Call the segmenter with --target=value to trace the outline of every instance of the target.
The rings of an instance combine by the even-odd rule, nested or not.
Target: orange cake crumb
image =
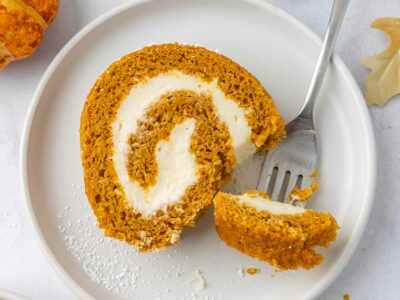
[[[260,272],[260,269],[258,268],[249,268],[245,271],[250,275],[254,275]]]
[[[343,296],[343,299],[346,300],[350,300],[350,295],[347,293],[346,292]]]
[[[299,187],[294,187],[289,197],[292,201],[299,201],[304,202],[310,199],[313,194],[313,189],[310,187],[306,187],[302,189],[297,188]]]
[[[307,201],[311,198],[315,191],[317,191],[319,187],[319,183],[317,179],[318,174],[319,174],[318,170],[316,170],[309,176],[314,179],[313,180],[310,187],[305,187],[301,189],[296,186],[294,187],[292,191],[289,195],[289,199],[293,202],[294,201],[306,202]]]

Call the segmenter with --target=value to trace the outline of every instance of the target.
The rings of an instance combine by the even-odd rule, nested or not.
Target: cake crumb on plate
[[[245,271],[250,275],[254,275],[260,272],[260,269],[258,268],[249,268]]]

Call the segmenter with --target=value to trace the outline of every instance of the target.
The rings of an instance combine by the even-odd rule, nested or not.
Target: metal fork
[[[257,184],[257,190],[263,191],[268,193],[273,201],[290,202],[289,195],[295,186],[301,187],[310,187],[313,180],[311,176],[319,167],[318,142],[313,120],[313,112],[314,104],[323,81],[328,66],[331,59],[332,51],[348,5],[349,0],[334,0],[330,18],[322,48],[309,88],[304,105],[303,106],[295,119],[286,125],[287,138],[283,141],[273,150],[266,154]],[[304,202],[297,201],[294,205],[305,206]]]

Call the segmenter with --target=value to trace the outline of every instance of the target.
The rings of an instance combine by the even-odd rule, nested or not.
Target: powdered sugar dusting
[[[57,222],[58,230],[61,240],[72,255],[71,259],[77,263],[76,267],[82,269],[89,279],[97,284],[97,293],[102,294],[107,299],[113,298],[113,295],[126,299],[192,299],[217,300],[224,299],[224,292],[228,291],[217,284],[225,277],[225,287],[229,286],[233,287],[239,279],[234,273],[230,273],[225,271],[234,268],[242,261],[231,260],[227,257],[221,257],[219,249],[227,247],[219,239],[212,225],[212,211],[207,212],[199,221],[194,229],[188,229],[183,232],[180,241],[175,235],[171,236],[172,240],[178,239],[178,243],[161,251],[153,253],[140,253],[133,247],[124,242],[112,238],[104,237],[104,231],[99,229],[96,218],[85,196],[82,184],[68,185],[59,189],[69,190],[66,199],[59,204],[60,209],[54,217]],[[209,245],[199,252],[199,245],[205,244]]]
[[[206,281],[204,277],[200,271],[201,270],[196,270],[192,276],[195,276],[187,283],[189,284],[193,282],[195,283],[195,293],[198,293],[202,291],[206,288]]]
[[[172,294],[176,295],[181,294],[183,298],[188,297],[193,298],[190,293],[194,293],[194,298],[199,299],[196,294],[206,288],[206,280],[198,270],[195,280],[195,284],[188,286],[183,285],[182,281],[193,275],[193,268],[189,252],[181,253],[180,248],[175,246],[156,253],[140,253],[133,247],[121,241],[103,236],[103,230],[98,229],[97,221],[85,197],[79,198],[79,194],[83,195],[83,191],[77,191],[83,187],[76,184],[71,187],[75,190],[70,193],[70,201],[66,201],[57,215],[58,223],[58,229],[69,251],[80,264],[90,279],[98,284],[111,293],[125,297],[132,297],[136,299],[146,299],[150,293],[154,295],[154,300],[158,297],[162,299]],[[202,299],[219,299],[204,294]]]
[[[132,261],[122,262],[120,256],[125,254],[134,255],[138,255],[135,249],[127,245],[102,236],[102,232],[96,228],[97,226],[96,221],[93,215],[88,215],[84,220],[78,219],[74,222],[71,219],[72,215],[68,213],[72,211],[67,205],[62,213],[58,216],[62,216],[63,224],[59,226],[60,232],[64,234],[64,240],[69,250],[81,264],[85,271],[93,281],[100,284],[107,290],[119,294],[130,296],[134,296],[134,291],[137,287],[137,282],[140,276],[140,266],[135,265]],[[89,208],[86,203],[84,207]]]
[[[239,277],[239,278],[243,278],[244,274],[244,270],[242,265],[241,264],[235,269],[237,270],[235,270]]]

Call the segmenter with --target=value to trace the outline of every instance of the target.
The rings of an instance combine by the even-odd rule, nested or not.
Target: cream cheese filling
[[[218,78],[208,83],[195,76],[185,74],[179,71],[172,71],[154,77],[134,86],[120,106],[115,120],[112,125],[114,150],[113,157],[114,166],[120,182],[129,201],[135,210],[141,212],[145,218],[155,214],[160,209],[165,211],[169,205],[176,203],[182,197],[189,186],[195,183],[197,179],[194,155],[190,151],[190,139],[195,127],[195,119],[189,119],[177,125],[171,134],[169,141],[159,141],[156,155],[158,166],[157,184],[146,191],[136,182],[131,180],[127,170],[129,147],[127,142],[130,136],[137,132],[137,121],[141,119],[149,106],[158,100],[165,93],[181,90],[189,90],[199,94],[203,93],[210,96],[216,109],[217,114],[222,122],[226,124],[231,136],[237,162],[239,163],[255,153],[256,147],[251,141],[251,129],[247,122],[244,110],[234,101],[226,97],[224,93],[218,86]]]
[[[267,211],[272,214],[279,215],[289,215],[303,213],[306,211],[304,208],[294,206],[290,204],[278,202],[276,201],[272,201],[261,196],[252,194],[246,194],[246,193],[238,197],[241,204],[244,203],[260,211]]]

